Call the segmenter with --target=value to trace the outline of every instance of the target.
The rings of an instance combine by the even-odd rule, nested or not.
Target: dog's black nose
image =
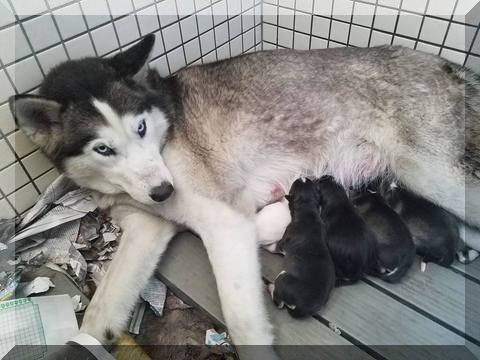
[[[174,188],[172,184],[168,182],[164,182],[159,186],[157,186],[151,189],[150,195],[151,199],[157,202],[161,202],[165,200],[171,195],[174,190]]]

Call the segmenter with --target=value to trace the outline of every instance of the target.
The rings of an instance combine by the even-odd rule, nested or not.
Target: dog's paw
[[[478,251],[471,249],[467,249],[464,251],[458,251],[457,254],[457,259],[463,264],[468,264],[476,259],[480,256],[480,254]]]
[[[101,344],[106,345],[112,345],[116,343],[119,338],[123,335],[123,328],[117,325],[118,324],[109,323],[105,317],[101,315],[95,316],[91,312],[85,314],[81,328],[80,327],[80,332],[85,333],[97,339]]]

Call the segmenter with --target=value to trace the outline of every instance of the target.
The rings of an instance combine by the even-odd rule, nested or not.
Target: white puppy
[[[282,238],[286,228],[291,221],[290,211],[288,206],[288,202],[284,197],[282,200],[268,205],[259,211],[256,216],[256,228],[258,244],[262,246],[271,252],[275,252],[277,243]]]

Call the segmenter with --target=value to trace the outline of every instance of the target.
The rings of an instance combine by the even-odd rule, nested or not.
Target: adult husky
[[[302,52],[291,50],[250,54],[220,62],[181,70],[174,78],[162,79],[153,71],[141,81],[136,81],[154,43],[154,36],[148,36],[134,47],[109,59],[89,58],[64,63],[53,69],[43,83],[39,96],[15,96],[11,101],[18,124],[66,175],[82,186],[95,191],[100,206],[109,207],[124,229],[124,237],[105,278],[87,310],[82,330],[107,343],[122,331],[131,308],[169,241],[177,230],[177,224],[188,227],[200,235],[206,247],[216,278],[224,315],[236,344],[271,344],[273,339],[264,304],[254,224],[255,211],[271,202],[281,188],[287,189],[298,174],[322,175],[331,174],[347,187],[386,174],[393,177],[413,191],[444,207],[472,225],[480,226],[480,81],[476,75],[437,57],[398,47],[384,47],[368,49],[345,48]]]

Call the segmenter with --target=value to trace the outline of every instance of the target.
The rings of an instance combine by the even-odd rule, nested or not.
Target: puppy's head
[[[294,204],[298,206],[299,205],[305,203],[305,204],[318,203],[318,198],[314,183],[310,179],[306,178],[298,178],[292,185],[290,189],[289,194],[285,196],[289,203],[289,207],[292,212]]]
[[[314,182],[315,189],[319,203],[322,206],[336,202],[343,201],[349,202],[344,188],[334,180],[334,178],[330,176],[324,176]]]

